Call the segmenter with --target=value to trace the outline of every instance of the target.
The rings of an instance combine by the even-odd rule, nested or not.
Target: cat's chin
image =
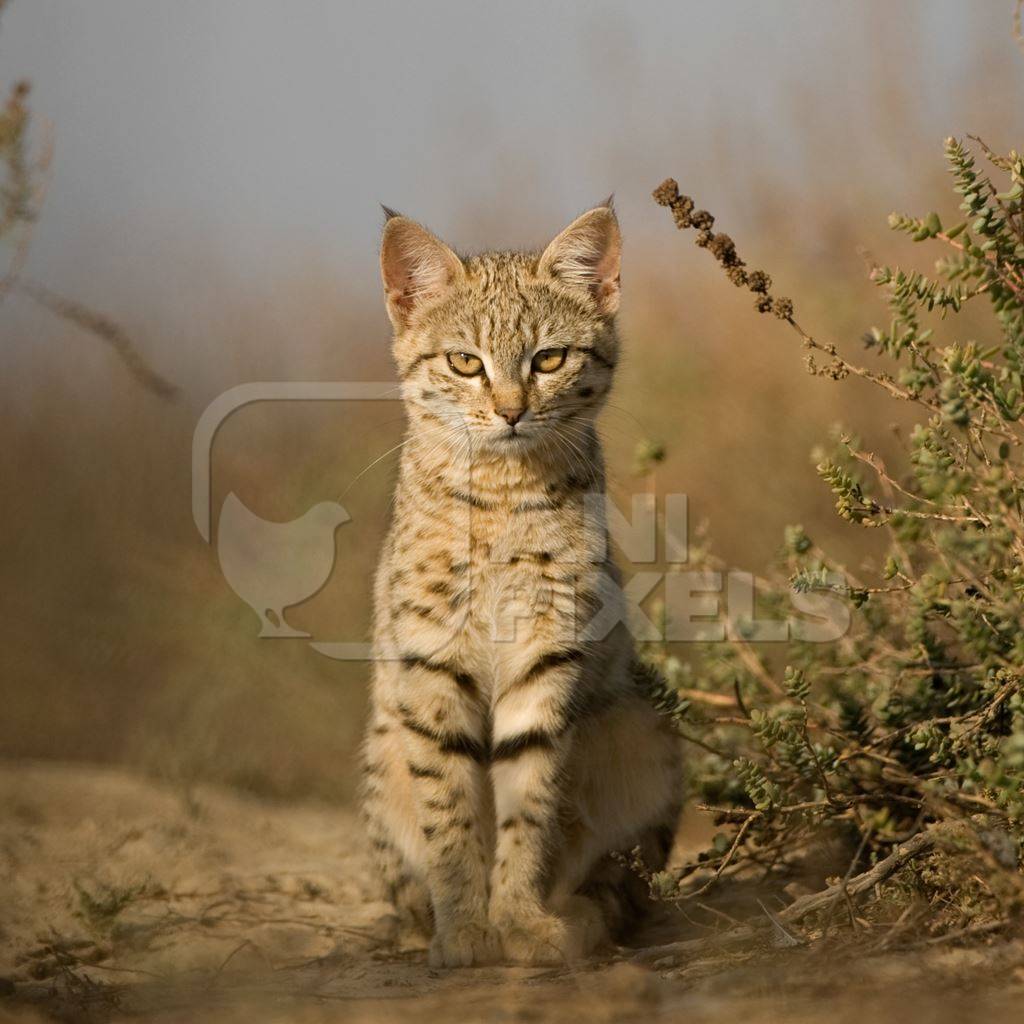
[[[537,447],[539,440],[539,434],[534,432],[525,433],[517,431],[488,434],[481,441],[479,448],[493,454],[516,455],[521,455]]]

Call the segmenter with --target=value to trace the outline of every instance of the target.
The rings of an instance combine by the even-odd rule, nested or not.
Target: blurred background
[[[269,796],[349,799],[369,667],[327,660],[302,641],[257,641],[258,620],[230,588],[191,519],[191,436],[200,412],[227,387],[259,380],[389,380],[392,376],[376,260],[383,202],[423,221],[460,250],[541,246],[577,214],[614,191],[625,237],[622,376],[604,421],[614,496],[624,503],[637,485],[684,493],[728,565],[759,572],[775,558],[784,525],[796,522],[855,567],[867,551],[864,534],[837,521],[810,454],[841,421],[883,455],[891,449],[892,408],[868,388],[810,378],[798,341],[783,323],[753,313],[749,293],[734,289],[649,196],[667,174],[715,214],[751,266],[769,270],[807,328],[856,355],[863,330],[887,317],[864,272],[864,255],[915,266],[916,252],[884,226],[889,210],[953,212],[940,151],[945,135],[975,132],[998,151],[1022,144],[1024,62],[1011,33],[1011,0],[858,0],[709,3],[693,0],[495,5],[180,0],[176,2],[13,0],[0,18],[0,87],[30,79],[33,146],[53,145],[46,201],[32,232],[24,278],[103,313],[122,328],[151,367],[178,389],[170,399],[140,386],[108,343],[12,290],[0,306],[0,756],[129,764],[182,786],[213,779]],[[288,617],[323,640],[362,640],[369,625],[369,582],[384,524],[403,423],[396,404],[272,403],[238,411],[216,437],[212,510],[232,491],[263,518],[293,520],[317,501],[342,498],[354,521],[338,532],[338,566],[327,588]],[[665,443],[668,456],[652,480],[631,477],[634,448],[646,438]]]

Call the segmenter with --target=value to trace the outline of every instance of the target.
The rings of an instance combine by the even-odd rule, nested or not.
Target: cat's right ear
[[[395,329],[400,329],[407,324],[416,307],[438,298],[465,274],[464,266],[456,253],[421,225],[384,207],[386,220],[381,246],[380,261],[388,314]]]

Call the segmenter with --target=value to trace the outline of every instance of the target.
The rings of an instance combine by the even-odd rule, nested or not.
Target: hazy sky
[[[33,110],[54,125],[56,156],[48,203],[33,251],[32,272],[89,294],[167,273],[182,259],[247,274],[298,268],[311,252],[329,265],[350,266],[355,287],[376,286],[374,258],[382,201],[422,219],[461,246],[539,242],[586,206],[614,190],[629,235],[656,217],[648,192],[668,171],[712,188],[721,175],[749,189],[761,163],[782,167],[813,189],[855,158],[884,169],[893,143],[871,133],[885,77],[912,64],[913,118],[936,139],[971,126],[948,123],[960,83],[984,72],[986,60],[1018,61],[1009,31],[1013,0],[772,0],[652,0],[624,3],[521,0],[507,4],[437,0],[427,3],[249,0],[14,0],[0,27],[0,80],[33,79]],[[807,149],[835,157],[826,172],[808,162]]]

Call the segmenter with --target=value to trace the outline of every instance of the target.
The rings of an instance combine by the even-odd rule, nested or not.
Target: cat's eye
[[[457,374],[468,377],[477,376],[483,371],[483,361],[477,356],[463,352],[448,352],[447,357],[449,365]]]
[[[534,372],[550,373],[560,368],[565,362],[567,352],[566,348],[551,348],[538,351],[532,359],[531,367]]]

